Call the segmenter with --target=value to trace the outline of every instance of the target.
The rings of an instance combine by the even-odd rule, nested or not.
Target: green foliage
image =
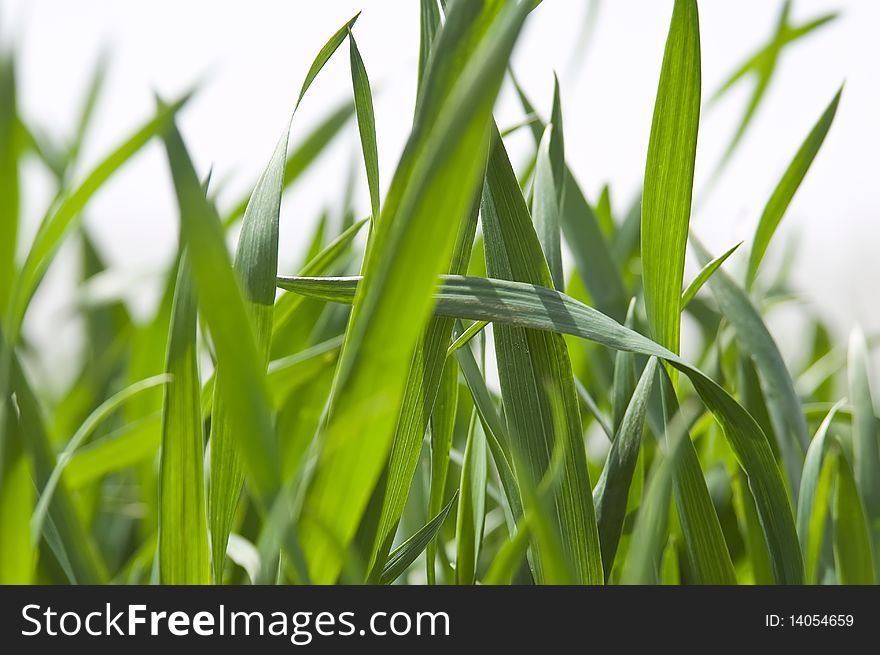
[[[842,94],[837,92],[791,161],[759,217],[742,278],[736,275],[739,243],[714,259],[690,230],[701,103],[700,28],[696,0],[674,0],[657,90],[641,195],[618,214],[616,188],[590,199],[566,160],[586,118],[562,111],[565,88],[547,71],[546,121],[514,78],[523,112],[499,132],[492,113],[523,25],[539,3],[527,0],[419,1],[418,87],[409,137],[382,197],[373,89],[353,33],[357,15],[335,32],[313,60],[294,105],[294,115],[316,77],[347,39],[351,84],[342,103],[327,107],[310,133],[286,126],[266,166],[245,197],[216,208],[175,120],[188,97],[163,105],[82,178],[76,177],[106,77],[106,58],[97,64],[68,140],[49,139],[21,113],[16,58],[4,52],[0,63],[0,583],[338,583],[521,584],[877,583],[880,570],[880,451],[871,358],[878,337],[854,329],[848,349],[812,308],[801,312],[808,329],[802,369],[785,360],[766,312],[791,291],[785,273],[768,282],[757,275],[779,225],[830,131]],[[177,255],[160,281],[161,299],[152,316],[137,321],[119,298],[95,301],[92,277],[112,275],[82,218],[88,203],[154,137],[164,144],[181,222]],[[74,237],[83,263],[71,309],[82,321],[85,359],[68,388],[50,394],[45,372],[55,365],[32,345],[24,318],[59,249]],[[325,211],[304,240],[305,255],[292,274],[277,269],[282,198],[336,138],[349,138],[356,156],[351,180],[364,176],[370,205],[358,207],[351,186],[339,189],[342,212]],[[793,26],[787,1],[770,41],[733,72],[708,106],[748,76],[757,82],[711,185],[751,124],[787,47],[831,20],[831,15]],[[26,156],[53,180],[53,195],[31,243],[22,243],[20,208],[30,202],[18,176]],[[525,167],[515,169],[508,152],[522,127],[531,132]],[[689,243],[701,268],[684,290],[684,265]],[[694,344],[682,343],[681,321],[693,319],[700,335]],[[603,29],[594,8],[589,30]]]

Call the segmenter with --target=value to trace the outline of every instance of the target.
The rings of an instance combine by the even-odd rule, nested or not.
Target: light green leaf
[[[654,340],[677,354],[679,347],[680,317],[679,309],[692,198],[694,169],[700,111],[701,76],[700,65],[700,41],[697,5],[696,0],[675,0],[658,88],[648,149],[642,205],[641,241],[644,296],[649,328]]]
[[[641,444],[642,433],[647,406],[657,369],[657,359],[651,358],[644,370],[627,407],[607,457],[605,465],[593,491],[593,495],[602,554],[602,560],[606,579],[609,578],[623,526],[629,492]]]
[[[875,554],[880,558],[880,436],[870,384],[867,344],[861,329],[856,327],[850,337],[848,364],[847,368],[849,379],[849,394],[853,407],[853,459],[856,483],[862,500]]]
[[[485,517],[487,472],[486,439],[474,410],[471,417],[464,457],[459,488],[460,497],[456,522],[456,543],[457,547],[456,566],[456,583],[460,585],[472,585],[475,581],[477,564],[482,541]]]
[[[29,462],[25,452],[17,414],[10,403],[5,413],[6,426],[0,446],[0,584],[32,584],[36,553],[29,540],[31,515],[34,507],[34,491]]]
[[[851,468],[844,455],[839,453],[837,460],[838,464],[838,473],[834,501],[833,517],[834,531],[834,556],[839,583],[844,585],[863,584],[875,584],[875,568],[872,553],[873,549],[866,516]]]
[[[376,129],[371,88],[365,67],[353,35],[349,31],[350,60],[353,90],[358,124],[371,204],[371,215],[374,223],[378,219],[380,209],[378,151],[376,137]]]
[[[553,125],[546,128],[538,149],[533,195],[532,214],[539,241],[549,266],[554,287],[559,290],[564,290],[564,278],[562,266],[561,243],[558,198],[551,159],[550,147],[553,140]]]
[[[680,306],[681,312],[685,309],[689,303],[713,274],[743,242],[739,242],[732,247],[727,251],[709,262],[704,266],[682,294]]]
[[[780,583],[799,583],[803,577],[802,563],[790,498],[767,438],[753,418],[722,388],[708,376],[670,351],[644,336],[624,327],[609,317],[560,292],[541,286],[504,280],[459,276],[444,276],[436,297],[435,313],[468,320],[484,320],[537,330],[549,330],[590,340],[617,350],[625,350],[663,359],[689,377],[695,389],[720,424],[749,481],[771,557],[775,579]],[[280,287],[337,302],[351,302],[357,289],[359,278],[280,278]]]
[[[490,114],[507,61],[529,6],[518,2],[505,5],[460,75],[446,76],[449,71],[440,52],[455,54],[458,35],[473,22],[479,9],[473,2],[452,4],[447,21],[438,39],[419,116],[389,191],[380,221],[374,231],[364,267],[364,285],[356,299],[347,331],[346,345],[338,366],[327,421],[318,437],[318,459],[303,502],[300,524],[301,542],[313,583],[335,582],[343,563],[338,545],[349,545],[388,453],[413,353],[420,333],[429,319],[432,301],[430,295],[438,274],[449,266],[458,225],[436,220],[437,216],[464,220],[482,169],[482,150]],[[431,242],[430,250],[419,246]]]
[[[838,107],[843,88],[841,87],[825,110],[804,141],[771,195],[763,211],[755,234],[749,259],[746,277],[746,288],[750,289],[754,283],[760,264],[772,238],[788,207],[823,143],[832,123]]]
[[[200,388],[196,344],[197,305],[185,254],[178,274],[170,324],[166,370],[172,381],[166,386],[163,407],[162,444],[159,471],[159,571],[162,584],[211,584],[211,572],[203,464],[204,458],[204,437],[200,409]]]
[[[390,584],[400,576],[406,570],[434,539],[445,521],[458,495],[457,490],[446,505],[424,526],[405,541],[389,555],[380,579],[381,584]]]

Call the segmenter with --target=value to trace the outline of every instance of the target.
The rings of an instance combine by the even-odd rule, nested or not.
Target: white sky
[[[111,53],[110,78],[84,153],[89,166],[154,110],[154,90],[170,99],[201,79],[203,88],[181,116],[181,130],[203,174],[213,164],[215,180],[230,180],[221,203],[234,201],[264,166],[287,119],[306,71],[323,41],[358,10],[363,10],[354,32],[372,82],[381,87],[375,98],[382,187],[387,187],[407,132],[414,98],[418,37],[418,0],[337,0],[317,3],[288,0],[154,0],[147,2],[100,0],[0,0],[0,26],[4,47],[17,43],[22,112],[56,138],[69,135],[95,61],[103,48]],[[832,132],[785,217],[782,232],[801,238],[795,278],[805,297],[845,332],[857,320],[869,331],[880,331],[880,310],[873,283],[880,278],[876,155],[880,145],[880,87],[876,68],[880,58],[880,3],[875,0],[795,0],[793,14],[796,24],[831,10],[842,10],[842,18],[787,50],[766,101],[724,179],[693,219],[696,231],[717,252],[751,235],[763,205],[803,138],[844,79],[846,88]],[[542,112],[549,108],[553,70],[561,76],[567,158],[592,200],[605,182],[611,185],[614,207],[622,212],[640,186],[655,93],[672,0],[603,0],[596,34],[583,65],[574,71],[569,64],[587,3],[582,0],[548,0],[532,15],[514,56],[514,70]],[[135,275],[169,260],[175,246],[177,215],[162,149],[153,143],[89,204],[86,221],[112,265]],[[704,98],[747,55],[770,36],[781,2],[777,0],[700,1]],[[303,239],[322,208],[338,206],[358,142],[353,125],[304,180],[284,199],[281,267],[293,265],[304,247]],[[326,109],[351,96],[347,48],[345,44],[312,86],[294,122],[292,141],[295,145]],[[711,171],[747,99],[748,83],[702,118],[697,184]],[[57,306],[71,264],[68,253],[50,277],[27,326],[36,337],[58,343]],[[32,229],[45,207],[46,179],[29,169],[27,215]],[[520,117],[519,105],[507,89],[496,110],[502,126]],[[363,182],[357,204],[366,215],[369,204]]]

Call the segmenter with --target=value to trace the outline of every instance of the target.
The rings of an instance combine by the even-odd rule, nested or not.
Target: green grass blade
[[[285,168],[284,182],[283,186],[285,190],[291,187],[326,149],[334,139],[348,123],[355,111],[355,106],[353,102],[347,100],[331,112],[308,133],[305,137],[298,140],[298,144],[288,156]],[[224,216],[223,223],[225,227],[229,227],[242,217],[249,201],[251,195],[246,195]]]
[[[853,460],[856,483],[862,500],[875,554],[880,559],[880,434],[871,390],[866,339],[860,328],[855,328],[851,334],[847,369],[849,378],[849,396],[853,406]]]
[[[54,549],[59,561],[63,561],[72,582],[83,584],[100,584],[108,581],[107,570],[91,534],[87,530],[64,480],[58,482],[49,507],[45,534],[49,543],[50,526],[58,548]],[[33,481],[38,488],[44,488],[51,476],[56,464],[54,449],[45,426],[40,405],[15,355],[10,354],[10,388],[15,392],[19,413],[19,423],[25,450],[30,461]],[[9,346],[0,334],[0,347]]]
[[[839,583],[845,585],[875,583],[875,568],[872,552],[873,548],[866,515],[852,470],[844,455],[838,454],[838,473],[834,499],[833,517],[834,531],[834,556]]]
[[[789,478],[791,489],[795,492],[799,487],[805,449],[809,440],[809,433],[794,384],[777,346],[759,313],[743,290],[722,270],[717,270],[708,283],[723,314],[733,326],[742,349],[752,357],[759,372],[772,424]],[[699,259],[704,265],[711,257],[696,239],[692,239]]]
[[[407,569],[434,539],[445,521],[458,495],[457,491],[446,505],[427,523],[419,530],[405,541],[390,554],[380,577],[380,584],[390,584],[400,576]]]
[[[135,422],[129,423],[105,436],[86,445],[74,452],[66,468],[64,478],[71,489],[76,490],[99,480],[110,473],[124,470],[153,456],[158,452],[161,442],[161,414],[157,412]]]
[[[826,457],[828,450],[828,432],[836,414],[842,405],[842,401],[835,404],[824,418],[811,442],[806,455],[798,500],[797,515],[797,523],[798,535],[805,561],[805,579],[808,584],[814,584],[817,579],[820,550],[824,536],[830,490],[831,475],[834,469],[833,457]]]
[[[58,455],[57,460],[46,483],[43,487],[31,520],[31,543],[36,545],[42,533],[52,500],[66,466],[77,449],[93,434],[100,424],[115,412],[119,407],[133,396],[146,390],[166,383],[170,380],[167,375],[160,375],[135,383],[110,397],[91,413],[66,444],[62,452]]]
[[[562,192],[562,199],[559,205],[561,225],[567,244],[571,250],[577,271],[598,309],[618,321],[624,320],[628,303],[628,296],[614,260],[610,246],[598,223],[596,216],[570,170],[566,168],[562,181],[557,190]],[[536,117],[530,124],[536,146],[540,143],[545,127],[544,123],[538,118],[533,105],[513,77],[515,89],[526,114]],[[561,110],[557,110],[560,115],[558,119],[561,125]]]
[[[650,333],[657,342],[675,352],[679,349],[680,314],[679,308],[692,199],[694,167],[700,111],[700,42],[697,4],[695,0],[676,0],[668,35],[655,105],[648,150],[643,193],[641,235],[644,296]]]
[[[754,282],[761,262],[772,238],[790,203],[822,145],[834,119],[839,103],[843,88],[841,87],[809,133],[771,195],[763,211],[755,234],[749,259],[746,277],[746,288],[750,289]]]
[[[601,474],[593,490],[593,496],[596,509],[596,517],[602,551],[602,559],[606,580],[610,576],[625,517],[629,492],[641,444],[642,432],[649,398],[657,370],[657,359],[651,358],[640,378],[616,434]]]
[[[331,544],[349,544],[388,454],[413,352],[420,334],[430,315],[432,291],[438,274],[449,266],[458,226],[435,220],[437,216],[464,218],[479,179],[483,157],[476,154],[482,150],[490,114],[507,62],[529,7],[520,3],[505,5],[463,71],[447,80],[447,64],[440,54],[442,47],[456,53],[456,31],[472,23],[477,7],[469,3],[455,3],[440,34],[422,99],[424,114],[420,115],[392,183],[364,265],[364,285],[355,301],[347,332],[347,340],[336,374],[328,421],[318,437],[319,454],[315,471],[304,499],[300,534],[312,581],[319,583],[334,582],[342,568],[341,553]],[[419,246],[431,242],[429,251]]]
[[[420,0],[420,41],[417,84],[419,89],[421,89],[421,84],[425,74],[433,45],[436,35],[440,28],[440,12],[437,0]]]
[[[10,318],[11,333],[9,337],[14,341],[30,300],[64,238],[81,217],[81,212],[93,195],[133,156],[155,136],[160,134],[166,129],[176,113],[185,103],[190,96],[186,95],[175,103],[161,106],[153,117],[96,166],[76,188],[65,196],[53,211],[47,215],[41,224],[18,277],[13,295],[13,309]]]
[[[306,75],[299,94],[294,111],[295,112],[305,95],[309,87],[327,62],[349,34],[351,29],[360,15],[360,11],[344,25],[337,30],[324,45],[319,52]]]
[[[699,459],[689,434],[685,432],[673,470],[673,485],[681,528],[695,579],[700,584],[736,584],[736,576],[717,513],[713,505]],[[661,373],[661,398],[668,425],[680,410],[671,381],[664,369]]]
[[[362,59],[353,35],[349,31],[350,61],[354,99],[371,204],[372,218],[374,222],[378,219],[380,210],[378,149],[376,139],[376,130],[372,94],[369,79]]]
[[[495,279],[460,276],[445,276],[436,297],[435,313],[467,320],[484,320],[537,330],[548,330],[583,338],[617,350],[625,350],[663,359],[689,377],[696,390],[720,424],[748,479],[756,504],[777,583],[799,584],[803,577],[802,562],[790,497],[766,436],[750,414],[711,378],[670,351],[644,336],[626,328],[602,313],[566,295],[543,286]],[[351,302],[360,278],[343,278],[279,279],[280,286],[339,302]]]
[[[559,290],[564,290],[564,279],[562,264],[560,229],[558,199],[550,150],[553,139],[553,126],[547,126],[538,149],[533,195],[532,214],[537,234],[549,266],[554,287]]]
[[[4,417],[6,425],[0,445],[0,584],[31,584],[33,577],[35,562],[35,551],[29,540],[30,521],[34,503],[34,491],[29,462],[25,451],[17,414],[11,404],[7,406]]]
[[[179,269],[170,324],[166,370],[172,381],[166,386],[163,407],[162,443],[159,474],[159,571],[162,584],[211,584],[211,572],[203,464],[204,456],[204,439],[200,408],[200,389],[196,342],[197,304],[190,277],[189,267],[184,262]]]
[[[456,522],[456,583],[460,585],[471,585],[475,583],[477,565],[483,534],[486,506],[487,463],[486,448],[486,439],[474,410],[471,417],[460,480],[459,493],[460,497]]]
[[[708,280],[715,272],[742,243],[741,241],[727,251],[709,262],[704,266],[682,294],[680,306],[682,312]]]
[[[431,471],[428,509],[427,516],[435,516],[439,514],[443,504],[447,481],[449,465],[449,455],[455,433],[455,419],[457,414],[459,385],[458,366],[455,360],[449,356],[446,361],[441,379],[440,386],[431,416]],[[435,584],[436,549],[438,544],[432,538],[426,546],[426,567],[428,584]]]
[[[684,406],[667,427],[667,454],[659,456],[648,482],[643,502],[639,509],[631,539],[631,546],[626,558],[620,580],[621,584],[658,584],[658,567],[666,541],[669,508],[672,492],[674,469],[681,454],[687,435],[688,427],[696,417],[695,408]]]
[[[619,351],[615,354],[614,369],[611,392],[613,436],[619,428],[633,395],[636,385],[635,363],[633,354],[625,351]],[[636,301],[634,297],[630,303],[624,324],[627,328],[633,329]]]
[[[223,229],[215,209],[206,199],[180,134],[172,126],[164,138],[180,210],[182,243],[188,247],[193,280],[200,305],[200,311],[210,330],[217,358],[217,365],[228,372],[230,392],[225,395],[231,431],[235,434],[242,458],[248,471],[250,483],[257,499],[267,504],[280,486],[279,467],[268,392],[266,388],[265,371],[242,293],[226,249]]]
[[[494,333],[500,380],[512,449],[519,454],[529,473],[519,472],[519,479],[526,473],[532,481],[543,478],[556,439],[551,408],[551,396],[545,385],[548,381],[554,385],[564,408],[566,434],[560,437],[566,445],[568,456],[555,498],[555,516],[551,519],[560,534],[577,581],[581,583],[600,583],[603,579],[600,550],[582,437],[580,413],[567,346],[560,335],[497,325]],[[493,277],[552,287],[553,282],[519,186],[498,133],[490,156],[482,208],[487,270]],[[538,581],[542,580],[542,556],[539,552],[535,565]]]
[[[275,296],[273,280],[277,273],[279,220],[289,129],[288,125],[255,188],[245,212],[234,264],[235,273],[242,288],[249,319],[259,356],[255,363],[264,373],[268,364],[272,333]],[[246,435],[236,435],[234,419],[230,417],[232,400],[231,396],[238,393],[236,381],[229,381],[230,372],[218,361],[215,378],[210,441],[209,516],[214,577],[219,582],[222,578],[226,547],[234,514],[244,481],[244,470],[239,442]]]
[[[11,293],[16,270],[16,249],[18,238],[19,208],[19,156],[21,148],[18,137],[18,117],[16,97],[16,79],[13,59],[4,55],[0,59],[0,317],[5,315]]]

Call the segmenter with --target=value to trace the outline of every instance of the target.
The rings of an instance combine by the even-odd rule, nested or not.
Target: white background
[[[226,180],[220,206],[236,201],[265,164],[285,124],[311,60],[329,36],[358,10],[364,10],[353,30],[374,87],[382,187],[386,189],[407,133],[414,97],[418,39],[418,0],[340,0],[317,2],[286,0],[126,0],[0,0],[2,46],[17,48],[21,111],[53,138],[69,137],[93,67],[101,51],[110,53],[110,76],[83,153],[85,170],[154,110],[154,92],[169,100],[199,81],[202,89],[181,116],[180,127],[202,173],[214,166],[214,180]],[[875,0],[796,0],[792,14],[796,24],[836,9],[843,13],[837,21],[787,49],[763,106],[720,185],[694,215],[693,228],[717,253],[743,238],[749,242],[763,205],[800,143],[844,79],[846,86],[834,127],[783,222],[781,240],[799,237],[795,281],[805,300],[833,322],[841,337],[858,321],[869,332],[880,330],[880,309],[874,284],[880,277],[877,198],[880,94],[876,63],[880,61],[880,3]],[[515,53],[513,68],[543,113],[549,109],[553,70],[561,77],[567,158],[592,201],[604,183],[610,183],[614,208],[620,213],[629,205],[641,182],[654,98],[672,0],[603,0],[597,30],[580,64],[571,66],[587,5],[584,0],[547,0],[531,17]],[[159,270],[175,251],[177,215],[162,149],[153,143],[90,202],[85,223],[122,279],[142,279],[128,294],[139,317],[148,315],[155,286],[146,272]],[[742,59],[771,37],[781,2],[776,0],[704,0],[700,3],[704,99]],[[304,238],[322,209],[338,207],[358,146],[354,125],[284,199],[281,267],[288,272],[302,251]],[[42,346],[63,356],[77,327],[62,320],[73,261],[69,250],[54,269],[28,318],[27,329]],[[294,145],[327,110],[351,96],[347,44],[343,46],[312,86],[296,117],[291,141]],[[698,188],[713,168],[745,105],[751,82],[745,82],[724,102],[703,115],[697,166]],[[24,240],[30,238],[47,202],[48,180],[31,164],[27,167]],[[522,116],[517,102],[508,88],[496,108],[502,128]],[[800,343],[774,328],[788,354],[796,355]],[[357,200],[361,214],[369,212],[365,185],[361,179]],[[782,250],[778,238],[768,256],[771,271]],[[514,162],[522,156],[527,139],[513,142]]]

